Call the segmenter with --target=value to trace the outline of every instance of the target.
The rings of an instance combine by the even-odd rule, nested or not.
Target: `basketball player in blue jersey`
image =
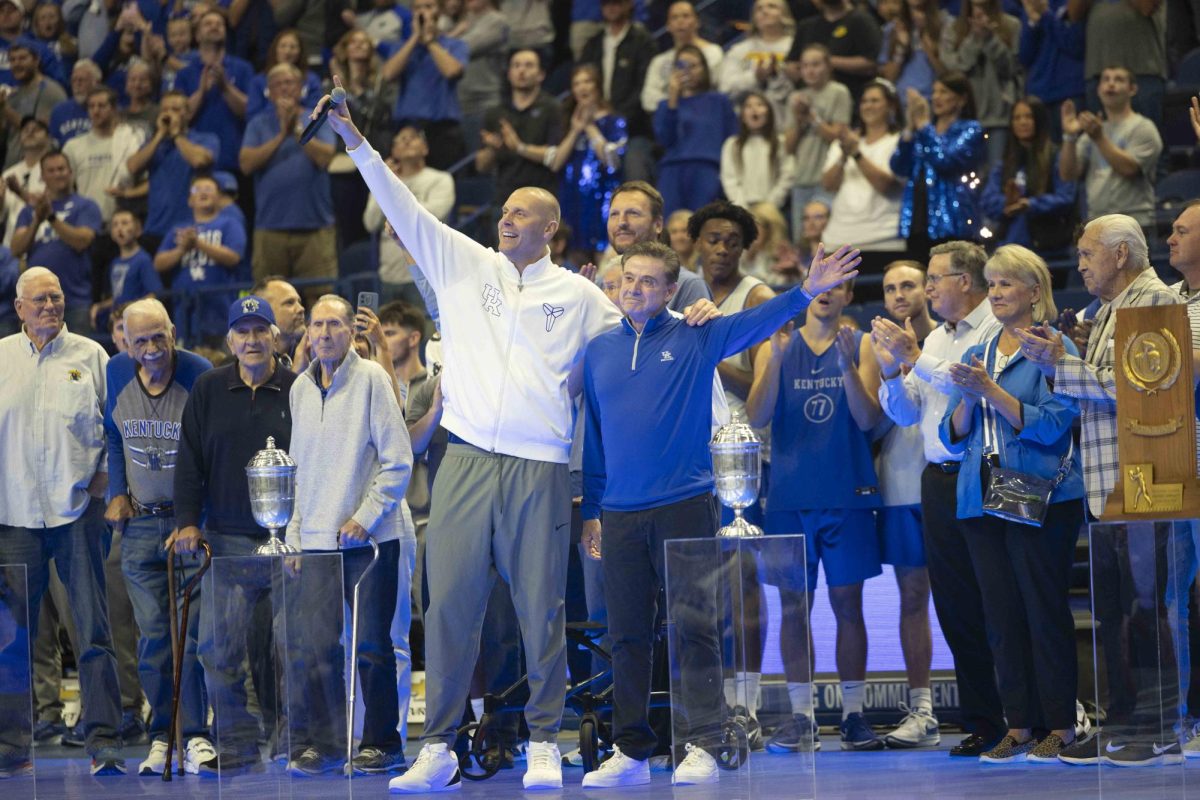
[[[751,425],[772,424],[773,473],[766,506],[766,534],[805,534],[805,553],[796,552],[786,563],[768,558],[764,582],[778,586],[782,603],[780,641],[794,719],[773,734],[767,749],[782,751],[820,748],[811,717],[812,694],[809,624],[804,608],[811,608],[819,561],[824,563],[830,601],[837,621],[837,666],[843,695],[842,748],[848,750],[877,750],[885,747],[862,716],[868,638],[862,613],[863,581],[882,573],[874,513],[881,502],[871,450],[870,432],[882,414],[877,398],[880,374],[868,339],[861,332],[839,325],[839,318],[853,296],[849,282],[819,295],[807,310],[805,323],[797,332],[779,331],[755,357],[754,379],[746,405]],[[798,569],[803,556],[806,570]],[[803,587],[796,579],[807,576]]]

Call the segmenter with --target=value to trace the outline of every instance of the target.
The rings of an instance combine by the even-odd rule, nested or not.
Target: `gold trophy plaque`
[[[1200,516],[1200,483],[1196,476],[1196,429],[1192,345],[1186,305],[1176,305],[1119,309],[1116,314],[1113,348],[1117,401],[1120,478],[1107,500],[1103,521],[1195,518]]]

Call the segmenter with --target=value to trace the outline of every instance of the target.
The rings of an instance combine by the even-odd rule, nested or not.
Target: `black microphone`
[[[335,105],[342,105],[346,99],[346,90],[339,86],[333,89],[330,95],[330,100],[315,118],[310,120],[300,136],[299,143],[304,146],[312,139],[324,123],[331,108]]]

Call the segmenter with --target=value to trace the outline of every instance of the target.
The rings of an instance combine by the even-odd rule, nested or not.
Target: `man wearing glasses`
[[[77,656],[87,750],[92,757],[92,775],[123,775],[126,767],[117,747],[121,708],[113,646],[106,609],[104,564],[112,536],[103,519],[108,474],[103,425],[108,355],[96,342],[70,331],[64,323],[66,297],[58,277],[45,267],[30,267],[17,281],[15,306],[23,330],[0,340],[0,428],[4,433],[2,471],[7,479],[0,483],[0,563],[26,566],[29,640],[34,641],[41,598],[47,588],[49,563],[52,558],[66,588],[80,646]],[[30,773],[29,697],[9,688],[0,693],[0,777]]]
[[[950,380],[948,366],[959,361],[969,347],[989,341],[1001,328],[991,311],[983,271],[987,255],[976,243],[953,241],[931,248],[925,287],[933,309],[945,322],[930,333],[921,348],[909,320],[903,328],[879,316],[872,323],[872,344],[881,368],[880,401],[885,413],[899,426],[921,425],[927,466],[922,474],[921,493],[924,541],[931,588],[939,623],[954,658],[963,727],[971,734],[950,751],[952,756],[976,757],[1000,739],[1006,729],[984,626],[981,594],[956,513],[956,490],[960,456],[947,452],[936,432],[947,408]]]

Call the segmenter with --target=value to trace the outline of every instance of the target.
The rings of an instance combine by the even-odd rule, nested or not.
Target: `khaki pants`
[[[321,277],[336,277],[338,270],[337,263],[335,227],[329,226],[320,229],[295,231],[265,230],[255,230],[253,236],[252,263],[253,276],[256,282],[270,275],[279,275],[289,279],[297,279]],[[328,285],[304,287],[301,292],[309,309],[318,297],[331,289]]]

